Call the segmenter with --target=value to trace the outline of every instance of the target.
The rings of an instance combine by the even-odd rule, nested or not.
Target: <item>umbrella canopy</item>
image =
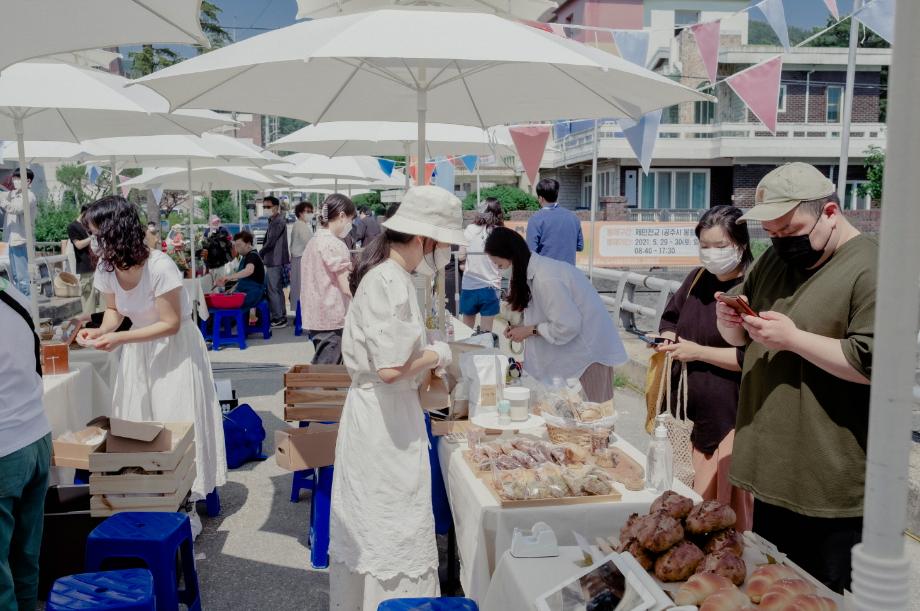
[[[0,53],[0,71],[12,64],[28,59],[62,52],[145,43],[171,43],[210,46],[200,24],[201,0],[53,0],[4,0],[4,40]]]
[[[182,162],[192,161],[192,167],[238,166],[247,166],[260,167],[280,159],[277,155],[263,150],[247,142],[226,135],[205,133],[201,136],[177,135],[165,135],[95,139],[84,141],[83,146],[92,159],[104,162],[114,160],[120,167],[160,167]]]
[[[212,189],[235,190],[266,190],[286,184],[284,180],[261,172],[251,167],[233,166],[224,166],[220,167],[207,167],[191,168],[191,186],[195,191],[207,192]],[[184,190],[189,188],[189,172],[187,168],[179,167],[159,167],[145,170],[141,175],[122,183],[122,187],[143,188],[157,188],[173,190]]]
[[[290,170],[292,175],[311,178],[369,181],[383,180],[387,177],[381,169],[376,159],[368,156],[335,157],[331,158],[319,155],[315,155],[307,158]]]
[[[344,155],[405,155],[410,146],[416,142],[418,135],[417,123],[411,122],[335,121],[307,126],[270,144],[269,148],[274,150],[295,151],[333,156]],[[506,128],[484,130],[478,127],[437,123],[428,123],[426,127],[427,148],[426,157],[430,159],[440,156],[476,154],[474,155],[514,154],[514,147]]]
[[[313,123],[344,120],[416,121],[423,142],[426,121],[486,127],[514,122],[551,120],[562,117],[582,119],[628,117],[636,119],[650,111],[686,101],[709,101],[715,99],[613,55],[526,25],[488,14],[417,9],[382,10],[303,22],[269,32],[185,61],[138,80],[168,98],[173,108],[219,108],[298,118]],[[279,82],[288,83],[282,91],[274,86]]]
[[[43,140],[79,142],[93,138],[163,134],[197,134],[233,122],[208,110],[180,111],[170,114],[168,102],[155,92],[145,87],[124,87],[129,81],[122,77],[98,70],[81,68],[59,62],[25,62],[8,67],[0,73],[0,138],[13,139],[21,131],[31,140]],[[17,119],[22,121],[21,130],[17,128]]]
[[[298,0],[298,8],[297,19],[330,17],[350,13],[361,12],[389,7],[412,5],[463,9],[480,12],[492,13],[506,17],[533,20],[537,20],[547,12],[559,8],[556,3],[549,0],[411,0],[407,2],[403,0]]]
[[[294,176],[285,179],[288,184],[284,189],[289,190],[309,192],[318,192],[317,189],[329,189],[333,190],[356,189],[366,189],[373,183],[365,180],[343,179],[339,180],[320,178],[306,178]]]
[[[88,156],[85,147],[80,144],[71,142],[49,141],[26,141],[25,146],[25,159],[27,163],[41,163],[63,161],[67,160],[75,162],[81,161]],[[18,142],[14,140],[0,142],[0,163],[11,161],[18,161]]]

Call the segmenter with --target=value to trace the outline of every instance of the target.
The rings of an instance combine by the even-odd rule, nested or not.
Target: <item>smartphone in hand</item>
[[[748,315],[746,316],[760,317],[750,306],[746,301],[738,296],[723,294],[718,295],[718,300],[732,308],[741,316]]]
[[[646,335],[638,335],[639,339],[650,345],[657,345],[662,344],[668,341],[667,338],[661,337],[654,337]]]

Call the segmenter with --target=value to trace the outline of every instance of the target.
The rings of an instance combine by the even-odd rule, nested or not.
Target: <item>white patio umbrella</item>
[[[63,0],[5,0],[3,44],[0,48],[0,71],[10,65],[24,60],[63,52],[146,43],[171,43],[210,46],[200,26],[200,0]]]
[[[558,8],[557,4],[549,0],[411,0],[407,2],[403,0],[298,0],[297,19],[310,18],[322,18],[389,7],[412,5],[467,9],[473,11],[492,13],[507,17],[533,20],[537,20],[548,11]]]
[[[282,186],[286,184],[284,180],[264,173],[254,168],[242,166],[193,167],[191,171],[191,185],[193,190],[204,193],[215,187],[228,190],[268,190],[276,186]],[[136,188],[159,188],[173,190],[181,190],[189,187],[189,169],[180,167],[160,167],[145,169],[141,175],[124,182],[121,186]]]
[[[25,62],[8,67],[0,73],[0,138],[17,140],[20,146],[19,163],[22,174],[26,172],[24,147],[27,135],[33,140],[71,141],[76,142],[90,138],[129,135],[198,133],[228,122],[207,110],[185,111],[170,113],[166,100],[148,88],[125,88],[126,79],[97,70],[84,69],[58,62]],[[24,215],[30,276],[34,254],[34,239],[30,207],[26,205]],[[37,320],[37,295],[31,290],[31,314]],[[23,182],[26,202],[28,198],[28,184]]]
[[[386,179],[387,177],[380,167],[376,159],[368,156],[330,157],[315,155],[307,158],[290,170],[291,176],[299,176],[307,178],[324,179],[332,184],[332,188],[336,190],[351,181],[357,181],[366,183]]]
[[[87,155],[86,149],[80,144],[71,142],[49,141],[25,141],[24,146],[25,161],[29,164],[53,162],[70,160],[76,162],[82,161]],[[0,163],[14,160],[18,161],[18,142],[14,140],[8,140],[0,143]]]
[[[444,11],[417,8],[382,10],[307,21],[253,37],[161,70],[136,81],[152,87],[168,99],[173,108],[221,108],[298,118],[313,123],[344,120],[413,121],[417,124],[419,158],[425,158],[427,121],[486,127],[513,122],[549,120],[563,116],[583,119],[627,117],[637,119],[649,111],[687,101],[708,101],[714,99],[610,54],[524,24],[483,13]],[[283,93],[267,93],[280,81],[287,83]]]

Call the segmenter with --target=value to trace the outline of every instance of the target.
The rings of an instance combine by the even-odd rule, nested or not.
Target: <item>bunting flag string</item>
[[[462,161],[468,172],[473,173],[476,169],[476,168],[479,163],[479,157],[476,155],[466,155],[459,157]]]
[[[720,21],[716,21],[693,25],[690,29],[699,51],[703,63],[705,67],[711,84],[715,84],[717,80],[719,58],[720,32]]]
[[[550,125],[536,125],[532,126],[521,126],[508,128],[522,164],[528,176],[531,185],[534,186],[550,132]]]
[[[446,157],[441,157],[436,163],[436,168],[432,184],[440,187],[454,194],[455,180],[455,167],[451,160]]]
[[[387,159],[377,158],[377,161],[380,168],[386,176],[391,177],[396,165],[396,162],[392,160]]]
[[[779,94],[783,59],[781,54],[771,59],[746,69],[726,78],[725,81],[754,114],[767,128],[770,132],[775,134],[776,130]]]

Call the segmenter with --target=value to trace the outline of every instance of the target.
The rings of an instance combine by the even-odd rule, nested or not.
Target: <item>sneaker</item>
[[[272,321],[270,326],[273,328],[281,328],[286,327],[288,323],[287,322],[286,320],[275,320],[277,321]]]

